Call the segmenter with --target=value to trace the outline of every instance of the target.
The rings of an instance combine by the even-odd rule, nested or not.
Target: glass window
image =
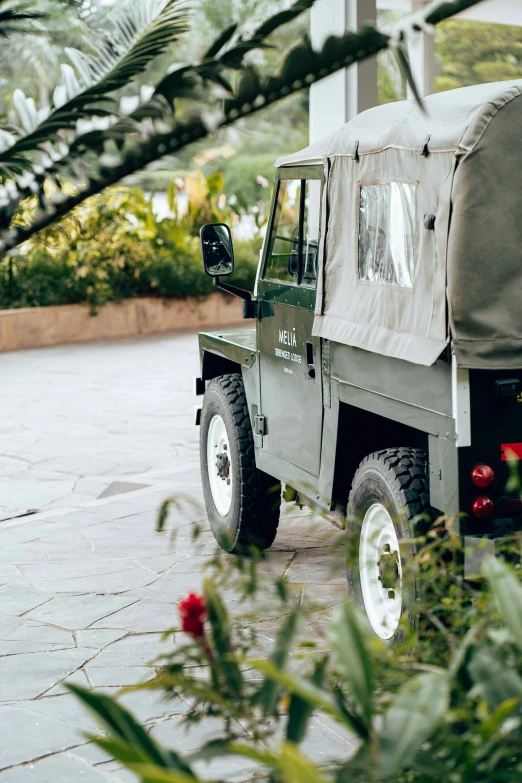
[[[392,182],[382,185],[362,185],[360,189],[360,205],[358,251],[359,279],[376,283],[383,283],[412,289],[413,280],[416,186],[408,183]]]
[[[268,279],[284,282],[297,282],[299,261],[299,216],[301,193],[301,180],[281,180],[279,184],[274,220],[268,253],[265,276]]]
[[[303,227],[302,268],[302,281],[303,285],[315,287],[317,279],[317,269],[319,242],[320,216],[321,184],[321,180],[307,180],[304,182],[305,188]]]
[[[280,180],[264,278],[281,282],[298,283],[300,273],[302,285],[315,288],[317,277],[317,267],[319,240],[321,187],[321,180],[297,180]],[[299,222],[300,209],[302,209],[302,227]],[[300,249],[300,230],[302,234],[302,241]]]

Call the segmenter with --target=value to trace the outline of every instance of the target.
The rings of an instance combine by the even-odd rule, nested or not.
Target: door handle
[[[315,379],[316,375],[314,363],[313,350],[313,344],[310,342],[306,342],[306,356],[308,371],[308,377],[311,379]]]

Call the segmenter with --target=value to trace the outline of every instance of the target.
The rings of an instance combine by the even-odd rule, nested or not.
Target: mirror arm
[[[213,284],[216,288],[236,296],[243,300],[243,318],[256,318],[257,304],[256,300],[253,300],[250,292],[244,289],[221,282],[219,276],[213,277]]]
[[[214,286],[224,291],[243,299],[244,300],[251,301],[252,297],[250,292],[244,289],[221,282],[219,276],[213,277],[213,282]]]

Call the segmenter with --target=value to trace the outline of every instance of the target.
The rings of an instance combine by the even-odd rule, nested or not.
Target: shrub
[[[424,598],[419,602],[417,627],[404,626],[405,641],[395,647],[387,646],[375,637],[370,637],[356,610],[349,602],[338,608],[330,625],[330,651],[318,650],[302,634],[307,607],[289,608],[283,579],[274,584],[285,613],[269,657],[260,657],[255,635],[229,615],[220,594],[220,584],[232,587],[231,559],[215,558],[213,579],[205,578],[202,596],[189,596],[180,604],[181,628],[188,640],[165,655],[157,679],[138,687],[162,688],[166,695],[182,694],[194,707],[185,720],[196,721],[209,714],[222,720],[222,735],[194,753],[182,756],[154,741],[124,708],[109,697],[71,685],[71,689],[96,713],[108,734],[93,741],[148,782],[159,781],[178,783],[198,780],[192,768],[197,761],[229,756],[242,756],[259,762],[271,783],[367,783],[382,781],[414,783],[442,780],[452,783],[495,783],[522,779],[522,588],[516,575],[504,562],[490,558],[484,565],[485,582],[480,589],[464,582],[451,564],[459,553],[456,541],[441,524],[418,544],[417,553],[408,565],[409,578],[417,578],[423,571]],[[358,749],[350,758],[339,758],[326,770],[314,764],[299,749],[313,712],[320,710],[358,738]],[[254,560],[237,559],[236,589],[251,597],[260,587]],[[252,667],[263,677],[260,682],[248,674]]]
[[[204,272],[200,255],[198,234],[201,223],[217,220],[231,221],[230,212],[217,208],[218,190],[222,182],[214,177],[200,180],[200,198],[190,200],[187,214],[158,219],[153,212],[150,200],[137,188],[117,187],[90,199],[61,222],[42,232],[33,240],[25,244],[18,255],[0,261],[0,308],[14,308],[88,302],[94,309],[108,302],[139,296],[175,297],[203,296],[213,292],[212,281]],[[234,275],[235,283],[253,288],[260,240],[236,243],[237,270]]]

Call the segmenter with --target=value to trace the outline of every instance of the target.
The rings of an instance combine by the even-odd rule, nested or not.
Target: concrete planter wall
[[[204,299],[170,299],[142,298],[126,300],[119,304],[111,302],[100,308],[97,315],[91,316],[89,305],[70,305],[17,309],[0,311],[0,352],[70,343],[113,339],[131,336],[200,329],[213,326],[235,325],[241,322],[242,302],[237,298],[216,293]]]

